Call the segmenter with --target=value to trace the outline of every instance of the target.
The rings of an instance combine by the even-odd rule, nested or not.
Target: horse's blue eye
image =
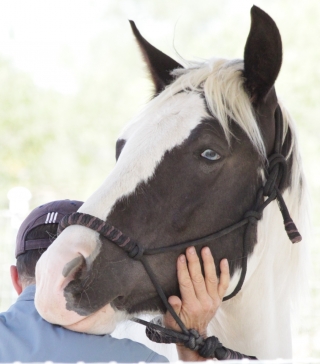
[[[220,155],[214,151],[210,149],[205,150],[202,154],[201,152],[201,156],[205,158],[213,161],[216,160],[220,159]]]

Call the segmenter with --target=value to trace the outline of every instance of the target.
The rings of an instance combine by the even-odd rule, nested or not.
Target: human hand
[[[227,259],[221,260],[220,265],[221,272],[219,282],[216,275],[216,271],[214,261],[210,250],[207,246],[201,250],[201,256],[203,261],[205,277],[203,276],[199,259],[194,247],[189,247],[186,251],[186,255],[180,255],[177,262],[177,272],[181,296],[181,300],[178,296],[169,296],[168,301],[188,329],[196,329],[203,337],[207,337],[207,327],[220,305],[228,287],[230,279],[229,272],[229,268]],[[179,358],[183,360],[202,360],[198,354],[178,345]],[[164,315],[163,322],[166,327],[179,331],[181,331],[178,325],[169,312]]]

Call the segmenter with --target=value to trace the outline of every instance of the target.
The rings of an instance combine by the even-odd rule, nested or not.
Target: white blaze
[[[113,170],[101,186],[81,207],[78,211],[90,214],[105,220],[117,200],[133,192],[141,182],[146,182],[153,174],[157,166],[166,152],[181,144],[189,136],[191,131],[200,123],[202,119],[208,116],[203,98],[197,93],[187,93],[183,92],[175,95],[158,108],[153,108],[152,113],[142,113],[141,118],[122,136],[126,140],[126,144]],[[64,296],[64,289],[73,276],[64,277],[62,273],[66,264],[78,257],[83,257],[92,261],[99,252],[101,244],[97,233],[86,228],[78,226],[72,226],[64,230],[43,255],[37,264],[36,273],[37,288],[35,300],[36,306],[42,317],[50,322],[64,326],[73,330],[98,334],[110,332],[114,329],[115,321],[119,319],[109,304],[102,309],[86,318],[72,311],[66,309],[66,300]],[[131,135],[127,135],[130,129]]]

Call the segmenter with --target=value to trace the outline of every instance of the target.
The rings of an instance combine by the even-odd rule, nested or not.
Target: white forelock
[[[232,135],[230,128],[230,120],[235,121],[245,132],[254,146],[261,155],[265,157],[265,149],[262,137],[254,115],[254,111],[252,105],[248,96],[244,89],[244,81],[243,72],[244,64],[242,60],[236,60],[216,59],[214,58],[201,63],[193,62],[189,62],[187,68],[178,68],[171,73],[178,78],[171,84],[159,95],[146,105],[142,112],[127,125],[120,136],[121,139],[126,139],[135,128],[141,119],[141,115],[149,114],[152,115],[177,93],[183,91],[190,91],[203,94],[206,100],[207,105],[211,113],[221,125],[226,135],[226,139],[230,142]]]
[[[189,63],[188,69],[178,69],[173,72],[178,77],[174,84],[170,87],[188,89],[204,93],[209,110],[221,125],[226,135],[226,139],[230,142],[232,135],[230,128],[230,120],[236,122],[247,135],[253,145],[262,156],[265,156],[265,149],[262,137],[254,115],[254,111],[248,95],[244,89],[244,79],[243,74],[244,64],[242,60],[212,59],[202,63]]]
[[[142,111],[124,129],[118,138],[125,140],[126,144],[114,169],[103,184],[85,203],[80,210],[105,219],[117,200],[133,192],[141,182],[145,182],[151,177],[166,151],[178,146],[189,136],[191,131],[207,116],[207,107],[221,125],[229,142],[232,136],[230,128],[230,119],[234,120],[245,132],[258,152],[265,157],[265,149],[260,131],[255,119],[253,109],[248,96],[243,87],[244,80],[242,76],[243,66],[243,60],[230,61],[222,59],[213,59],[203,63],[192,63],[188,69],[178,69],[173,72],[178,78],[160,94],[149,102]],[[204,94],[206,103],[202,98]]]

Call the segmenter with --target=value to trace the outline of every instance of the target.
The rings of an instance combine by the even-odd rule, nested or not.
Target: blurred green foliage
[[[0,136],[0,153],[1,167],[0,171],[1,207],[3,208],[7,206],[6,193],[10,187],[17,185],[23,185],[30,186],[35,183],[38,184],[37,180],[44,182],[39,167],[42,162],[42,157],[45,151],[47,145],[56,139],[55,135],[54,124],[56,118],[55,111],[57,107],[63,100],[60,95],[50,91],[45,92],[35,87],[30,77],[14,68],[9,61],[1,59],[0,62],[0,127],[1,131]]]

